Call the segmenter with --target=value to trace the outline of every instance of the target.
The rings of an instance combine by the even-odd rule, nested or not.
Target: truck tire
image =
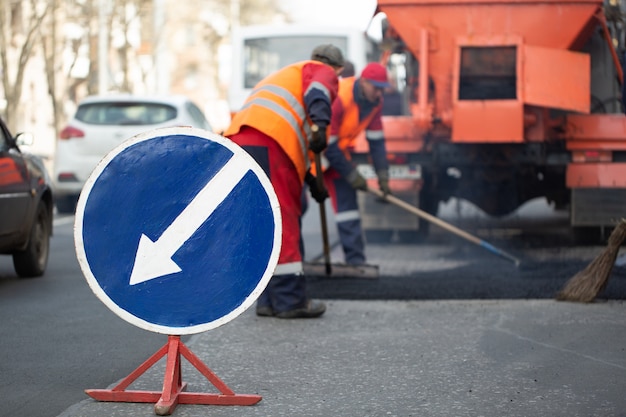
[[[13,260],[14,268],[19,277],[26,278],[38,277],[44,274],[48,261],[51,231],[47,208],[44,202],[40,202],[36,214],[30,233],[29,241],[25,250],[13,253]]]
[[[607,233],[602,227],[598,226],[580,226],[572,228],[572,232],[574,244],[579,245],[600,245],[605,244],[609,233],[610,235],[610,230],[607,235]]]

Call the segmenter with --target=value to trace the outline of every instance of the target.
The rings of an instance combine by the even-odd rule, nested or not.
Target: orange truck
[[[506,216],[531,199],[544,197],[556,210],[569,210],[571,228],[581,236],[600,236],[626,216],[626,119],[621,99],[623,76],[619,55],[623,48],[621,3],[604,3],[599,0],[377,0],[377,11],[386,16],[382,23],[381,59],[387,66],[397,88],[389,93],[384,125],[395,193],[434,215],[440,203],[454,197],[469,201],[490,216]],[[362,201],[365,231],[394,230],[409,234],[428,234],[428,224],[391,206]],[[367,145],[360,141],[355,148],[355,161],[367,165]]]

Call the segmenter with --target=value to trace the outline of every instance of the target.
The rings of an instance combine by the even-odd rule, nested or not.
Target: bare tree
[[[59,56],[58,50],[57,25],[57,19],[56,14],[59,0],[50,0],[50,12],[48,18],[40,27],[41,42],[48,88],[48,94],[51,100],[52,107],[54,132],[58,132],[58,128],[62,114],[56,74],[60,72],[59,70],[57,56]]]
[[[38,30],[44,62],[45,74],[52,111],[53,119],[52,124],[55,132],[59,132],[61,125],[66,117],[63,104],[68,100],[78,102],[78,95],[77,90],[82,86],[88,89],[90,71],[84,76],[75,76],[74,71],[81,57],[81,49],[89,46],[93,38],[91,29],[93,25],[94,14],[93,0],[49,0],[49,11]],[[74,30],[68,30],[68,24],[73,25]]]
[[[64,117],[64,104],[69,101],[76,103],[85,95],[98,93],[99,67],[104,65],[116,89],[132,93],[141,87],[146,88],[150,66],[149,52],[166,32],[163,28],[154,28],[154,0],[109,0],[111,6],[105,29],[98,26],[98,0],[0,0],[0,80],[6,103],[3,115],[11,129],[15,129],[23,91],[27,64],[35,54],[41,54],[43,61],[53,117],[52,125],[57,133]],[[201,2],[166,0],[170,5],[175,3],[174,9],[190,9],[184,18],[174,21],[168,14],[166,24],[182,24],[186,27],[193,27],[200,40],[200,47],[192,52],[198,56],[198,64],[189,63],[187,67],[175,70],[172,81],[183,79],[186,72],[196,67],[201,77],[211,77],[217,86],[218,47],[229,35],[232,0],[205,0]],[[239,21],[242,25],[268,22],[281,11],[276,0],[239,0],[240,8]],[[98,62],[98,33],[102,30],[107,32],[109,49],[107,62]],[[141,38],[137,44],[137,32]]]
[[[234,0],[204,0],[199,7],[198,2],[185,2],[170,0],[168,22],[174,26],[150,33],[153,45],[158,44],[165,33],[171,38],[178,31],[184,31],[184,53],[179,55],[178,65],[172,75],[172,85],[182,85],[181,79],[186,78],[189,73],[202,69],[215,69],[220,66],[217,60],[219,47],[229,36],[233,25],[231,13]],[[271,21],[277,14],[284,14],[278,4],[278,0],[236,0],[239,6],[238,19],[237,23],[242,25],[266,23]],[[217,69],[212,71],[202,71],[202,77],[212,77],[214,85],[219,85]],[[196,55],[195,62],[191,62],[189,55]],[[191,42],[190,38],[196,39]]]
[[[242,25],[261,24],[270,22],[275,16],[284,13],[278,4],[278,0],[240,0],[240,22]],[[230,2],[230,0],[226,0],[226,4]]]
[[[131,42],[133,27],[138,28],[142,23],[146,21],[146,17],[150,15],[152,0],[114,0],[111,16],[109,23],[110,33],[110,40],[114,32],[121,41],[112,47],[117,56],[118,70],[121,76],[121,80],[116,86],[118,90],[131,93],[135,90],[132,79],[130,75],[130,67],[136,65],[136,48],[138,47]]]
[[[4,118],[9,128],[15,131],[17,111],[19,107],[23,89],[23,83],[26,66],[32,56],[37,37],[37,29],[48,12],[50,7],[47,2],[11,0],[0,2],[0,57],[2,85],[6,102],[4,113]]]

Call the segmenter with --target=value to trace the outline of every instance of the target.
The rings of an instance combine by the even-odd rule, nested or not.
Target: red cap
[[[386,88],[391,87],[387,79],[387,72],[385,68],[380,63],[373,62],[366,65],[361,74],[361,78],[367,79],[369,81],[375,86],[379,88]]]

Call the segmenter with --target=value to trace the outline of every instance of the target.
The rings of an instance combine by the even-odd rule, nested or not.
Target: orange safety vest
[[[303,61],[288,66],[273,73],[258,83],[253,90],[240,111],[235,114],[230,125],[223,135],[227,137],[238,133],[242,126],[247,125],[274,139],[281,147],[293,162],[302,180],[310,165],[310,161],[308,157],[308,139],[311,134],[311,127],[307,120],[304,102],[303,81],[302,77],[303,67],[308,64],[326,65],[317,61]]]
[[[382,104],[376,107],[359,123],[359,109],[354,98],[353,91],[356,77],[347,77],[339,80],[339,86],[337,100],[341,101],[344,112],[337,134],[338,147],[340,148],[348,161],[352,160],[351,159],[350,149],[354,146],[357,136],[368,126]],[[328,161],[322,157],[322,171],[328,170]],[[317,175],[317,170],[314,164],[311,169],[312,175]],[[314,154],[310,152],[309,159],[313,161]]]
[[[344,111],[343,117],[337,133],[338,139],[338,145],[348,160],[351,160],[350,151],[354,146],[357,136],[368,126],[382,104],[375,108],[359,123],[359,109],[353,96],[354,85],[356,81],[356,77],[348,77],[340,80],[339,85],[338,97],[337,99],[341,101]]]

